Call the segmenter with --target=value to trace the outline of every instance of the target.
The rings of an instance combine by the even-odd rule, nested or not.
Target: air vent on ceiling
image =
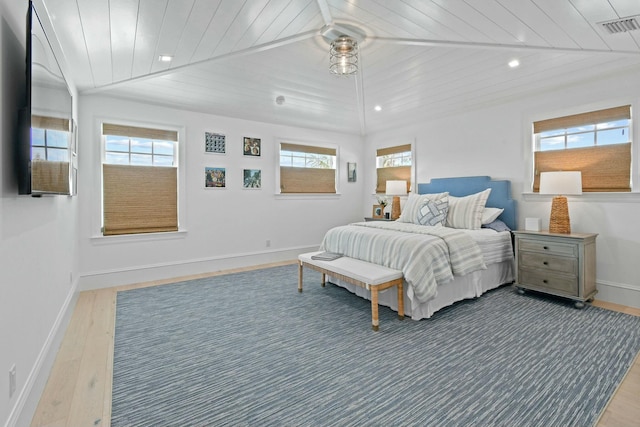
[[[639,16],[632,16],[630,17],[622,18],[614,20],[598,23],[606,29],[609,34],[613,34],[631,31],[640,29],[640,25],[638,21]]]

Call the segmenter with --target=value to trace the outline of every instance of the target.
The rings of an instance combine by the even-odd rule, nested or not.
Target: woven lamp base
[[[552,233],[558,233],[567,234],[571,233],[570,220],[569,216],[567,198],[564,196],[557,196],[553,198],[550,217],[549,230]]]
[[[400,217],[401,211],[400,204],[400,200],[399,196],[394,196],[393,199],[392,204],[391,219],[394,220],[398,219]]]

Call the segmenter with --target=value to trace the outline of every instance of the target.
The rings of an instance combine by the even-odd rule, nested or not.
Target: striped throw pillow
[[[490,188],[480,192],[468,196],[460,197],[449,196],[449,206],[446,223],[448,227],[463,229],[480,229],[482,224],[482,216],[485,205],[491,191]]]

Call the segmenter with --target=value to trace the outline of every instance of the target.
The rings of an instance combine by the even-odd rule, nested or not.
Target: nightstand
[[[575,308],[584,308],[584,301],[592,301],[597,292],[596,285],[596,240],[597,234],[589,233],[581,233],[559,234],[543,231],[539,232],[531,231],[514,231],[515,241],[516,286],[521,294],[527,289],[538,291],[575,300]]]
[[[395,221],[387,218],[380,218],[364,217],[365,221],[369,222],[370,221]]]

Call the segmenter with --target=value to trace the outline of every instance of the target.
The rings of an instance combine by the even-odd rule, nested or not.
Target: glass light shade
[[[348,36],[342,35],[332,42],[330,46],[330,71],[334,74],[343,76],[347,76],[356,73],[358,69],[358,42]]]
[[[563,195],[578,195],[582,194],[582,190],[581,171],[564,171],[560,172],[540,172],[540,183],[539,192],[540,194]]]

